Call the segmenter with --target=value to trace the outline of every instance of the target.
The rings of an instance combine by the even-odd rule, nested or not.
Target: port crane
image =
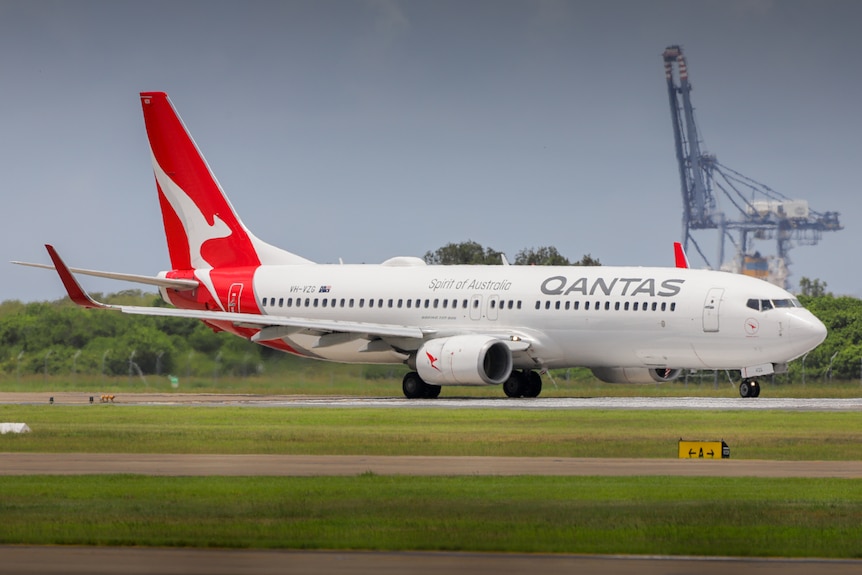
[[[671,45],[662,54],[665,70],[683,203],[683,226],[682,243],[687,252],[691,243],[708,268],[723,269],[765,279],[785,289],[789,287],[790,249],[796,245],[817,245],[824,231],[842,230],[838,212],[819,212],[812,210],[806,200],[792,199],[720,163],[715,155],[702,152],[691,99],[692,86],[689,80],[686,60],[679,45]],[[693,230],[718,230],[717,266],[713,266],[693,237]],[[776,240],[776,255],[770,259],[757,252],[752,252],[753,240]],[[736,248],[732,260],[726,261],[725,240],[729,240]],[[729,214],[720,208],[719,197],[735,209]],[[738,240],[732,235],[735,230]]]

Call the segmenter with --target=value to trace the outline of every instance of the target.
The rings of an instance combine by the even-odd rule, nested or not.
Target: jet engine
[[[423,381],[433,385],[481,385],[485,384],[498,385],[506,381],[512,372],[513,364],[511,351],[504,341],[483,335],[460,335],[450,337],[433,339],[425,343],[419,348],[416,358],[416,370]]]
[[[672,381],[678,378],[682,371],[681,369],[661,368],[619,368],[597,367],[591,369],[594,376],[606,383],[628,383],[632,384],[651,383],[659,383]]]

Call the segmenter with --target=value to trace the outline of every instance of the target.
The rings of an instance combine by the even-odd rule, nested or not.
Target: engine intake
[[[511,351],[505,342],[495,338],[479,335],[463,335],[444,338],[433,339],[425,343],[419,348],[416,358],[416,369],[423,381],[434,385],[499,385],[506,381],[512,372],[513,364]]]
[[[628,383],[632,384],[653,383],[659,383],[672,381],[678,378],[681,373],[682,369],[660,368],[618,368],[598,367],[591,370],[594,376],[606,383]]]

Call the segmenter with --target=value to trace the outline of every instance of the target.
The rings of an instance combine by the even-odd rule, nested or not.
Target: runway
[[[862,398],[771,398],[651,397],[631,397],[507,398],[443,397],[431,400],[423,399],[409,400],[402,397],[359,397],[274,395],[230,394],[143,393],[127,393],[113,392],[111,403],[122,405],[173,405],[275,407],[380,408],[406,409],[417,408],[452,409],[480,408],[534,410],[567,410],[590,409],[613,410],[706,410],[710,411],[731,410],[757,411],[772,410],[805,411],[862,411]],[[82,405],[101,402],[101,395],[97,393],[73,392],[52,393],[0,392],[0,404],[48,404],[51,400],[58,405]]]
[[[56,453],[0,453],[0,475],[56,475],[133,474],[161,476],[354,476],[369,472],[379,475],[434,476],[476,475],[495,476],[540,475],[561,476],[682,476],[686,477],[819,478],[862,478],[862,461],[808,461],[673,459],[518,457],[393,456],[339,455],[247,455]]]
[[[154,549],[133,548],[0,546],[0,575],[54,574],[59,575],[147,574],[224,575],[241,573],[249,575],[284,573],[295,575],[380,575],[409,573],[413,575],[447,575],[484,573],[498,575],[541,573],[545,575],[569,575],[573,573],[599,573],[603,575],[691,575],[712,575],[756,573],[760,575],[857,575],[862,567],[862,561],[844,560],[614,556],[448,552],[354,552],[332,551]]]

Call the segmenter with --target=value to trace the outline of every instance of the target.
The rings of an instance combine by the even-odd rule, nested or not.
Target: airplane
[[[542,389],[542,373],[559,368],[588,367],[598,379],[611,383],[649,383],[673,381],[687,370],[740,370],[740,396],[759,397],[759,378],[786,370],[787,363],[817,347],[826,337],[826,327],[790,293],[765,281],[728,272],[690,269],[681,246],[675,245],[675,267],[547,266],[493,265],[428,265],[418,257],[397,256],[378,264],[319,264],[260,240],[243,224],[165,92],[141,92],[140,97],[172,269],[154,277],[67,267],[53,246],[45,246],[54,265],[18,263],[57,270],[71,300],[84,307],[114,310],[126,313],[199,319],[215,331],[225,331],[256,343],[299,356],[337,362],[406,364],[410,370],[402,379],[402,394],[410,399],[439,397],[442,386],[500,386],[508,397],[537,397]],[[81,286],[75,274],[131,281],[157,286],[163,299],[174,308],[103,304],[93,299]]]

